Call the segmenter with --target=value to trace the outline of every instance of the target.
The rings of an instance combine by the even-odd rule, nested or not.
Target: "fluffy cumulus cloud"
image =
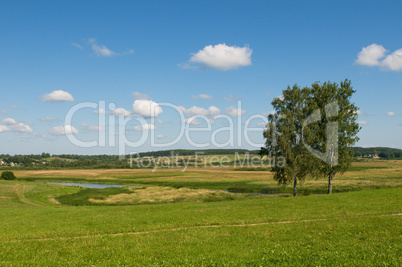
[[[133,104],[133,109],[134,113],[144,117],[156,117],[160,115],[163,111],[161,107],[155,102],[151,100],[139,99],[140,100],[135,100]]]
[[[0,124],[0,133],[10,131],[10,128],[6,125],[4,125]]]
[[[213,99],[213,97],[209,95],[205,94],[200,94],[192,97],[194,98],[192,99]]]
[[[139,92],[133,92],[132,94],[135,99],[142,100],[148,100],[151,98],[147,95]]]
[[[1,123],[1,124],[6,125],[13,125],[17,124],[15,120],[12,118],[6,118],[2,120]]]
[[[71,94],[65,91],[61,90],[56,90],[48,94],[46,94],[42,96],[42,100],[46,102],[63,102],[74,101],[74,99]]]
[[[21,133],[33,133],[33,131],[30,127],[30,126],[23,123],[17,123],[17,124],[10,126],[9,126],[14,132]]]
[[[64,126],[59,126],[53,127],[53,128],[49,130],[49,133],[53,135],[57,135],[74,134],[78,134],[78,130],[72,126],[70,125],[66,125]]]
[[[202,123],[195,117],[191,117],[189,118],[188,118],[184,121],[188,124],[193,125],[199,125]]]
[[[194,106],[188,109],[185,108],[181,106],[179,106],[179,107],[184,114],[188,116],[200,115],[207,116],[212,116],[219,115],[220,113],[220,109],[214,106],[211,106],[207,109],[202,108],[200,107]]]
[[[154,130],[155,128],[156,127],[152,124],[142,124],[144,125],[134,126],[134,130],[138,131],[149,130]]]
[[[398,71],[402,70],[402,49],[397,50],[388,55],[387,54],[388,50],[382,46],[375,43],[363,48],[359,53],[357,58],[356,63],[360,65],[371,66],[378,66],[384,69],[394,71]]]
[[[192,55],[189,61],[190,65],[194,67],[194,65],[209,68],[221,70],[225,70],[236,69],[243,66],[247,66],[251,65],[251,58],[252,50],[247,46],[243,47],[229,46],[223,43],[224,44],[209,45],[200,50],[196,53]]]
[[[243,115],[247,112],[241,109],[236,108],[232,106],[231,106],[227,108],[226,107],[225,111],[229,116],[234,117],[238,117]]]
[[[391,112],[387,112],[386,115],[390,117],[392,117],[396,114],[394,112],[390,111]]]
[[[358,57],[356,61],[357,64],[369,66],[376,66],[380,64],[379,58],[380,59],[384,57],[387,51],[382,45],[374,44],[373,44],[366,47],[363,47],[361,51],[359,52]]]
[[[29,125],[22,123],[18,123],[12,118],[6,118],[2,120],[0,124],[0,132],[6,132],[11,131],[17,133],[33,133],[33,131],[30,127]]]
[[[382,65],[390,70],[394,71],[398,71],[402,70],[402,49],[398,49],[391,54],[386,57],[382,62]]]

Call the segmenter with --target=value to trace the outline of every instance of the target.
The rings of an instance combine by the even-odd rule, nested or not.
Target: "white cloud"
[[[386,56],[387,51],[382,45],[374,44],[362,48],[358,55],[358,59],[356,61],[357,64],[368,66],[378,66],[388,70],[397,71],[402,70],[402,49],[399,49],[390,54]]]
[[[113,110],[112,109],[111,114],[118,116],[130,116],[131,114],[131,112],[126,110],[127,109],[121,108],[117,108]]]
[[[358,121],[358,124],[363,125],[369,124],[368,123],[368,122],[363,120],[362,121]]]
[[[139,99],[140,100],[135,100],[133,104],[133,109],[135,113],[144,117],[156,117],[162,113],[163,111],[161,107],[155,102],[151,100]]]
[[[106,47],[107,46],[102,45],[98,45],[96,41],[97,40],[92,38],[88,40],[88,41],[91,46],[91,48],[95,53],[98,57],[108,57],[112,56],[117,55],[116,53]]]
[[[74,101],[74,99],[71,94],[65,91],[61,90],[56,90],[48,94],[46,94],[42,96],[42,100],[46,102],[63,102]]]
[[[205,99],[203,100],[209,99],[213,99],[213,97],[209,95],[204,94],[200,94],[192,97],[194,98],[192,99]]]
[[[147,130],[154,130],[155,128],[156,127],[152,124],[145,124],[138,126],[134,126],[134,130],[138,131]]]
[[[0,133],[10,131],[10,128],[8,126],[4,125],[1,125],[0,123]]]
[[[106,113],[105,109],[99,108],[99,109],[94,111],[93,113],[96,114],[106,114]]]
[[[96,39],[92,38],[90,38],[82,44],[76,43],[72,43],[71,45],[82,50],[84,50],[84,48],[89,46],[92,51],[94,52],[97,57],[109,57],[121,55],[130,55],[134,53],[134,49],[128,49],[125,51],[119,53],[114,51],[113,51],[104,45],[98,44]]]
[[[39,121],[44,122],[54,122],[58,120],[57,118],[53,117],[44,117],[39,119],[41,120]]]
[[[233,94],[229,94],[229,96],[225,97],[224,96],[224,101],[230,102],[238,100],[238,97],[234,96]]]
[[[226,107],[225,111],[228,115],[234,117],[238,117],[245,114],[247,112],[241,109],[236,108],[232,106],[231,106],[227,108]]]
[[[376,43],[373,44],[362,48],[358,55],[358,59],[356,61],[357,64],[369,66],[378,66],[380,63],[379,59],[383,58],[384,56],[387,51],[382,45],[374,44]]]
[[[16,133],[33,133],[33,131],[30,127],[29,125],[22,123],[18,123],[12,118],[6,118],[2,120],[0,126],[0,132],[12,131]]]
[[[158,140],[159,139],[162,139],[166,137],[162,134],[161,134],[157,135]]]
[[[11,125],[8,127],[14,131],[14,132],[21,133],[33,133],[33,130],[30,128],[31,127],[23,123],[19,123],[17,124]]]
[[[366,113],[360,110],[357,110],[356,113],[358,115],[362,115]]]
[[[191,118],[188,118],[184,121],[188,124],[193,125],[200,125],[201,123],[198,119],[194,117],[190,117]]]
[[[214,106],[211,106],[207,109],[202,108],[200,107],[194,106],[188,109],[185,108],[181,106],[179,106],[183,113],[189,116],[199,115],[208,116],[212,116],[219,115],[220,113],[220,109]]]
[[[1,123],[5,125],[13,125],[17,124],[15,120],[12,118],[7,118],[3,119]]]
[[[394,112],[390,111],[391,112],[387,112],[386,115],[390,117],[394,116],[396,114]]]
[[[139,92],[133,92],[132,94],[135,99],[142,100],[148,100],[151,98],[147,95]]]
[[[389,55],[382,61],[382,65],[386,68],[393,71],[397,71],[402,70],[402,49],[400,49],[393,52],[393,53]]]
[[[59,126],[53,127],[53,128],[49,130],[49,133],[53,135],[57,135],[74,134],[78,134],[78,130],[72,126],[70,125],[66,125],[64,126]]]
[[[196,53],[192,55],[189,61],[190,64],[199,64],[203,67],[211,68],[215,69],[224,70],[237,69],[238,67],[251,65],[251,58],[252,50],[247,46],[243,47],[229,46],[223,43],[224,44],[209,45],[200,50]]]

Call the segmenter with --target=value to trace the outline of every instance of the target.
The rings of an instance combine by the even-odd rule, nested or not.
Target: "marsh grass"
[[[90,202],[98,204],[130,205],[131,204],[156,204],[167,203],[190,202],[207,202],[229,200],[234,200],[236,197],[232,194],[226,193],[222,191],[215,191],[204,189],[199,189],[179,188],[179,189],[168,187],[148,187],[144,188],[140,188],[130,189],[131,192],[111,195],[105,198],[93,198],[89,199]]]
[[[149,169],[78,170],[14,171],[19,181],[66,182],[111,184],[155,186],[165,187],[199,189],[209,189],[246,193],[290,194],[292,190],[291,186],[279,186],[273,179],[273,175],[270,171],[266,171],[259,168],[209,168],[189,168],[184,172],[179,169],[157,169],[154,173]],[[369,189],[390,188],[402,187],[402,160],[379,161],[354,162],[351,168],[342,175],[337,174],[333,181],[333,192],[336,193]],[[300,195],[319,194],[327,193],[327,176],[320,179],[314,180],[308,179],[298,185],[298,191]]]
[[[129,188],[123,187],[110,187],[112,188],[98,189],[90,188],[86,188],[72,194],[68,194],[59,196],[54,199],[60,203],[65,205],[78,206],[83,206],[104,205],[117,205],[114,203],[105,203],[99,204],[95,201],[90,200],[102,200],[106,198],[111,195],[122,194],[131,192]]]

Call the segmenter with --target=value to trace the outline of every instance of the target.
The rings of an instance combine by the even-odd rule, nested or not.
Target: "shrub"
[[[16,179],[16,178],[13,172],[9,171],[5,171],[1,174],[1,178],[5,180],[12,180]]]

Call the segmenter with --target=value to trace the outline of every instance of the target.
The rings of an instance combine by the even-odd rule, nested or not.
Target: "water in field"
[[[66,186],[74,186],[88,188],[92,188],[101,189],[115,187],[123,187],[123,185],[111,184],[99,184],[81,183],[68,183],[58,182],[54,182],[49,184],[54,184]],[[135,186],[127,186],[130,187],[137,187]]]

